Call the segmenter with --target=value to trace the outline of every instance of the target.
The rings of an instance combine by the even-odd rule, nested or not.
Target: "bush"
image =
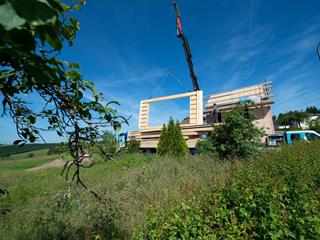
[[[228,180],[223,186],[216,186],[193,199],[172,207],[164,212],[151,208],[148,221],[142,238],[147,239],[320,239],[320,161],[320,143],[306,143],[302,142],[293,146],[284,146],[278,151],[266,151],[257,157],[239,165],[234,164]]]
[[[132,153],[136,153],[140,152],[140,142],[135,139],[130,139],[128,143],[127,144],[126,152],[131,154]]]
[[[198,141],[196,145],[196,148],[197,154],[213,156],[216,154],[215,148],[214,148],[212,143],[207,139],[203,141]]]
[[[26,158],[33,158],[35,156],[34,153],[30,153],[26,155]]]
[[[180,127],[180,125],[178,121],[175,123],[172,117],[170,119],[167,125],[168,126],[164,125],[161,131],[159,142],[157,148],[157,152],[159,156],[165,156],[182,157],[186,156],[189,152],[186,142],[183,137]]]
[[[233,111],[229,112],[226,116],[224,124],[215,127],[209,139],[215,149],[217,153],[220,158],[244,158],[248,157],[257,152],[258,148],[261,144],[260,139],[263,135],[262,131],[256,128],[253,123],[254,117],[253,113],[246,107],[237,106]]]

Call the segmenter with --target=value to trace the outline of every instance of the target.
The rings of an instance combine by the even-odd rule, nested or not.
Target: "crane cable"
[[[179,83],[186,91],[190,92],[190,91],[186,86],[186,84],[185,86],[181,80],[179,80],[169,69],[169,75]]]
[[[158,91],[160,87],[166,79],[170,76],[175,80],[188,92],[190,92],[190,90],[185,86],[187,85],[184,85],[182,81],[175,76],[170,69],[167,69],[165,74],[164,76],[154,90],[151,94],[149,98],[150,99],[152,98],[154,94]]]
[[[156,92],[160,87],[164,81],[168,78],[169,74],[169,70],[168,68],[163,78],[162,79],[151,94],[149,98],[150,100],[153,96],[155,92],[156,94]]]

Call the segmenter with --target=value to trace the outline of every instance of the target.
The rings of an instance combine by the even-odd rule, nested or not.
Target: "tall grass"
[[[319,208],[320,166],[320,144],[302,144],[294,146],[286,146],[280,150],[263,152],[254,158],[241,162],[236,160],[223,162],[204,156],[196,156],[184,159],[159,158],[153,155],[129,154],[108,162],[99,162],[91,168],[83,170],[82,175],[84,181],[104,198],[104,203],[97,202],[94,197],[75,186],[68,190],[64,177],[59,177],[60,169],[47,170],[39,173],[31,173],[23,171],[2,171],[0,178],[0,187],[8,189],[9,194],[0,199],[11,211],[0,216],[0,239],[134,239],[138,238],[153,239],[183,238],[188,239],[213,238],[274,238],[317,237],[320,232]]]
[[[191,201],[187,201],[175,206],[163,214],[153,210],[149,215],[148,222],[140,238],[155,239],[277,239],[320,239],[320,153],[320,143],[301,143],[293,146],[284,146],[278,151],[266,151],[234,168],[224,186],[212,186],[212,191],[203,193],[200,197]]]
[[[102,215],[112,220],[114,227],[110,227],[110,223],[96,223],[106,225],[120,236],[133,237],[142,231],[143,224],[147,221],[146,210],[154,208],[158,208],[164,211],[175,204],[192,198],[202,190],[207,189],[213,184],[220,184],[226,176],[226,169],[230,167],[230,163],[221,163],[205,157],[193,157],[186,159],[161,159],[153,155],[130,154],[122,157],[111,162],[101,163],[83,171],[83,180],[103,197],[111,207],[111,211],[104,205],[99,203],[89,194],[73,186],[69,196],[66,190],[66,184],[64,179],[59,176],[59,170],[49,170],[38,173],[30,173],[19,171],[6,171],[0,178],[1,186],[9,190],[10,201],[12,205],[12,211],[2,218],[3,227],[0,231],[0,235],[10,239],[33,233],[39,234],[39,231],[48,231],[57,228],[54,233],[78,229],[85,229],[87,236],[93,235],[106,237],[108,232],[104,229],[97,233],[95,227],[91,226],[93,221],[99,222]],[[75,239],[75,235],[64,233]],[[40,220],[43,224],[37,224]]]

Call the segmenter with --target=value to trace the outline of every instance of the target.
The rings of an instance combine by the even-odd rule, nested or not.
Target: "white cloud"
[[[318,105],[320,101],[320,96],[317,90],[320,88],[320,83],[315,81],[310,72],[306,72],[291,78],[288,78],[274,87],[274,92],[276,103],[273,109],[275,113],[285,112],[291,110],[301,110],[308,106],[314,105]]]
[[[224,53],[221,58],[222,61],[229,61],[231,60],[237,63],[243,63],[253,59],[263,52],[266,48],[267,44],[273,37],[273,28],[269,26],[261,26],[254,29],[253,32],[239,34],[231,38],[227,43],[226,49]]]
[[[132,70],[128,71],[117,72],[116,74],[112,74],[108,76],[103,77],[99,76],[94,77],[96,81],[100,87],[117,88],[122,88],[126,86],[131,85],[138,84],[153,83],[158,79],[164,76],[166,70],[158,68],[150,69],[145,68],[144,71],[139,72],[137,73]],[[134,69],[133,65],[131,69]]]
[[[221,90],[230,90],[237,87],[241,82],[247,81],[251,80],[252,77],[256,71],[254,67],[254,64],[257,59],[267,52],[269,43],[273,39],[274,35],[273,33],[274,31],[272,27],[267,25],[263,26],[257,27],[251,32],[243,33],[234,35],[229,41],[228,39],[225,49],[221,55],[214,59],[208,60],[211,61],[204,66],[210,66],[210,64],[217,64],[220,68],[225,69],[227,68],[226,78],[223,82],[225,83],[221,86]]]

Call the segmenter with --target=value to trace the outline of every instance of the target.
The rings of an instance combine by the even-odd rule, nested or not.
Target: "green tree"
[[[85,153],[80,143],[93,143],[98,139],[101,127],[112,126],[116,129],[120,128],[122,122],[126,121],[123,117],[119,116],[116,110],[110,104],[119,104],[115,102],[104,104],[103,96],[95,90],[94,83],[83,79],[78,63],[68,63],[58,58],[65,43],[71,46],[80,27],[78,20],[72,16],[73,12],[79,10],[85,1],[81,0],[64,1],[60,0],[30,0],[26,1],[10,0],[0,0],[0,95],[2,99],[3,115],[8,115],[13,119],[19,138],[15,143],[36,142],[41,136],[41,130],[55,131],[60,136],[65,136],[69,138],[68,145],[74,160],[71,165],[77,167],[74,179],[85,187],[80,178],[79,171],[83,157]],[[37,126],[38,119],[45,119],[48,123],[48,129],[43,129]],[[32,107],[32,99],[36,102],[37,108]],[[34,110],[42,107],[38,112]]]
[[[280,113],[278,116],[277,121],[280,127],[281,126],[286,126],[284,127],[288,126],[289,126],[289,128],[292,123],[292,119],[289,118],[288,114],[284,113]]]
[[[260,144],[260,139],[263,135],[263,132],[259,129],[255,127],[253,123],[254,117],[253,113],[251,111],[247,112],[243,107],[238,106],[226,115],[225,119],[224,124],[215,127],[209,139],[215,149],[217,153],[220,158],[231,158],[235,157],[240,158],[245,158],[257,152],[258,147]]]
[[[320,109],[319,109],[315,106],[311,106],[306,108],[306,113],[311,114],[316,114],[320,113]]]
[[[165,156],[182,157],[187,156],[189,152],[185,139],[184,139],[181,131],[179,122],[174,122],[173,118],[171,116],[168,123],[168,124],[163,126],[163,127],[161,131],[159,142],[157,148],[157,154],[160,156]]]
[[[278,117],[278,121],[279,125],[284,126],[289,126],[290,128],[297,127],[301,128],[301,124],[308,118],[308,113],[304,111],[290,111],[286,113],[280,113]]]
[[[290,115],[291,113],[291,117],[293,121],[294,122],[295,122],[299,128],[301,128],[301,124],[306,120],[307,120],[308,116],[308,113],[303,111],[292,111],[294,112],[289,112]]]
[[[116,135],[113,133],[109,131],[103,131],[101,138],[101,140],[96,143],[95,143],[94,147],[95,151],[96,151],[109,159],[111,159],[115,154],[119,152],[120,148],[118,143],[117,142]]]
[[[319,133],[320,133],[320,120],[318,117],[317,119],[311,120],[309,124],[309,129],[313,130]]]

